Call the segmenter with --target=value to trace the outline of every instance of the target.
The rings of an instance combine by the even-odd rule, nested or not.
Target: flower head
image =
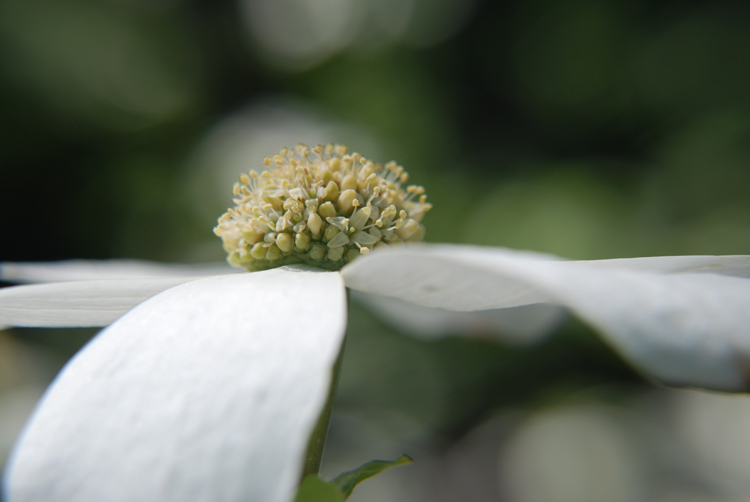
[[[288,266],[254,273],[231,273],[227,270],[121,263],[0,264],[0,281],[47,283],[0,289],[0,326],[110,326],[66,365],[37,408],[8,463],[0,498],[11,501],[201,501],[206,500],[291,502],[302,467],[307,444],[326,401],[334,364],[346,331],[347,289],[424,308],[403,310],[395,317],[425,315],[456,328],[472,322],[474,310],[511,314],[516,307],[566,308],[589,325],[645,375],[668,384],[734,391],[749,389],[747,363],[750,359],[750,256],[687,256],[574,262],[536,253],[458,245],[397,246],[367,254],[374,247],[422,239],[421,215],[430,208],[420,187],[401,188],[407,176],[394,162],[383,167],[331,145],[312,149],[302,146],[266,160],[268,172],[245,175],[235,188],[236,206],[220,219],[216,230],[229,254],[229,262],[255,271],[300,261],[340,272]],[[501,315],[494,319],[501,330],[511,319]]]
[[[356,153],[348,154],[345,146],[332,144],[311,148],[300,143],[295,149],[282,149],[280,154],[263,159],[267,170],[260,173],[254,171],[241,175],[233,190],[235,208],[230,209],[221,217],[214,231],[222,239],[230,264],[256,271],[296,263],[303,263],[330,270],[338,270],[361,254],[365,254],[373,249],[422,240],[425,230],[420,222],[425,212],[431,208],[421,186],[402,186],[408,179],[408,173],[394,162],[377,164]]]

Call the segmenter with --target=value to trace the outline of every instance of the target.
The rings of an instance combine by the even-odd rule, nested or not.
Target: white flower
[[[750,257],[672,257],[582,262],[555,261],[535,254],[488,248],[427,245],[369,253],[337,272],[311,271],[290,268],[198,278],[189,270],[131,267],[132,279],[121,278],[121,264],[79,264],[3,266],[3,280],[41,278],[48,270],[62,279],[84,267],[88,276],[103,279],[21,286],[0,290],[0,324],[24,326],[100,326],[113,323],[69,363],[49,390],[18,445],[5,476],[8,501],[43,500],[232,500],[291,501],[308,437],[325,402],[332,366],[342,341],[346,323],[346,288],[398,298],[420,305],[458,311],[510,307],[541,302],[562,303],[597,330],[645,374],[669,384],[732,390],[746,390],[747,359],[750,354],[750,301]]]
[[[327,397],[332,369],[346,330],[346,289],[389,297],[425,307],[462,312],[550,303],[563,305],[591,326],[643,373],[665,384],[737,391],[747,389],[750,347],[750,256],[666,257],[574,262],[535,253],[456,245],[419,245],[378,250],[360,257],[335,272],[292,266],[251,273],[230,273],[223,269],[178,267],[130,262],[71,262],[55,264],[2,264],[0,279],[9,282],[51,282],[0,289],[0,326],[109,326],[69,362],[45,395],[13,452],[3,481],[7,501],[235,501],[288,502],[294,497],[308,440]]]

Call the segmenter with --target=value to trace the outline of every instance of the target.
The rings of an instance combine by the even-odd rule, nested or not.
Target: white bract
[[[3,493],[7,501],[233,501],[290,502],[299,480],[308,439],[327,398],[332,370],[346,330],[346,289],[420,306],[417,314],[425,319],[432,312],[457,331],[473,322],[468,312],[546,304],[562,305],[592,327],[647,377],[668,384],[732,391],[747,390],[750,345],[750,256],[667,257],[576,262],[536,253],[457,245],[390,246],[367,254],[362,236],[349,238],[345,253],[327,253],[342,246],[326,245],[326,260],[348,262],[338,271],[325,271],[301,264],[250,273],[213,268],[166,266],[136,262],[76,262],[0,265],[0,280],[38,283],[0,289],[0,326],[109,326],[69,362],[46,393],[17,444],[4,476]],[[261,259],[288,263],[316,259],[299,253],[312,250],[316,238],[325,243],[322,227],[306,234],[304,228],[271,221],[271,207],[255,219],[273,225],[274,237],[242,244],[242,235],[225,242],[236,263],[252,264]],[[358,206],[351,205],[347,223],[332,215],[330,224],[349,236],[376,227],[372,209],[360,220],[351,215]],[[379,240],[407,240],[397,232],[422,215],[405,213],[385,221]],[[299,248],[288,247],[284,232],[310,236]],[[290,217],[318,221],[304,210],[323,204],[302,204]],[[374,197],[358,207],[388,208]],[[243,234],[242,221],[235,221],[224,230]],[[244,254],[258,243],[266,243],[265,253]],[[391,310],[391,315],[409,316],[408,308]],[[252,239],[260,232],[253,222]]]

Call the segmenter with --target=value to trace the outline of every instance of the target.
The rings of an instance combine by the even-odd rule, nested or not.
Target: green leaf
[[[366,479],[376,475],[390,468],[398,466],[412,463],[413,459],[406,455],[402,455],[394,461],[383,461],[377,460],[366,463],[356,469],[342,473],[330,482],[336,485],[347,499],[350,496],[355,487],[361,482]]]
[[[344,502],[347,497],[342,492],[336,484],[321,479],[315,475],[308,475],[303,480],[298,490],[295,502]]]

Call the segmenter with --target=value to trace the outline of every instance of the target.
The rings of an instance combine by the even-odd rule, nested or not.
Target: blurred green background
[[[262,157],[297,142],[340,142],[376,161],[398,160],[426,190],[434,208],[425,219],[428,241],[479,244],[538,250],[580,259],[682,254],[750,254],[750,3],[737,1],[514,0],[2,0],[0,16],[0,261],[129,258],[185,262],[222,261],[221,245],[210,229],[229,203],[231,185],[240,172],[261,166]],[[571,319],[549,342],[521,347],[485,339],[413,339],[385,325],[365,309],[353,305],[347,356],[326,466],[330,473],[381,456],[411,453],[419,462],[357,493],[358,500],[572,500],[750,500],[749,464],[750,442],[707,440],[689,426],[681,437],[675,421],[699,428],[702,409],[723,409],[708,398],[656,389],[636,375],[589,330]],[[0,455],[5,453],[41,389],[94,330],[25,330],[0,331]],[[750,425],[736,431],[711,415],[705,438],[719,429],[750,439]],[[553,438],[583,436],[569,445],[530,438],[563,427]],[[730,416],[750,417],[743,399],[726,404]],[[562,460],[544,472],[535,458],[554,459],[557,452]],[[578,465],[570,451],[594,441]],[[616,466],[598,476],[590,473],[609,464]],[[699,460],[684,461],[685,451]]]

